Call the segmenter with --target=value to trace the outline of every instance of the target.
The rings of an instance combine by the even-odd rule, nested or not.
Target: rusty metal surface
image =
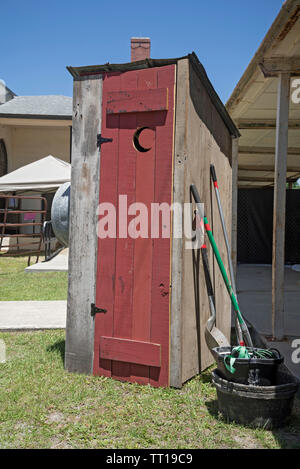
[[[32,255],[36,255],[36,262],[38,262],[41,251],[43,238],[42,229],[37,233],[34,231],[36,226],[42,227],[42,226],[46,219],[47,211],[47,202],[46,198],[38,196],[27,196],[5,195],[0,194],[0,201],[4,200],[4,207],[0,211],[0,256],[5,257],[24,256],[28,256],[28,266],[30,263],[30,259]],[[40,201],[43,208],[42,210],[28,209],[20,209],[23,200]],[[34,215],[34,218],[30,219],[26,222],[20,222],[21,216],[28,214]],[[3,245],[3,241],[7,238],[13,238],[17,241],[12,245]],[[26,227],[24,226],[33,228],[31,233],[19,233],[20,227]],[[40,216],[40,221],[36,223],[35,218],[36,214]],[[7,233],[7,228],[12,229],[17,233]],[[36,241],[25,242],[30,238],[37,238]],[[14,201],[12,210],[10,209],[9,204],[12,200]],[[10,219],[10,215],[14,215],[14,219]],[[31,249],[26,247],[31,245]]]

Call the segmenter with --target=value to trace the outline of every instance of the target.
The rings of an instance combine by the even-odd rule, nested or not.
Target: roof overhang
[[[46,116],[42,115],[38,116],[28,115],[16,115],[0,114],[0,125],[18,126],[49,127],[70,127],[72,124],[72,116]]]
[[[274,183],[274,169],[278,87],[278,73],[289,73],[292,78],[291,98],[298,88],[300,98],[300,83],[299,79],[300,73],[300,0],[287,0],[282,7],[278,15],[248,67],[233,92],[226,106],[241,134],[239,145],[239,171],[238,175],[239,187],[272,187]],[[287,167],[287,181],[296,181],[300,176],[300,104],[291,99],[290,104],[289,125],[289,145]]]
[[[66,67],[76,81],[92,75],[97,75],[112,72],[124,72],[148,68],[165,66],[175,64],[179,61],[187,58],[197,74],[225,124],[231,135],[235,138],[239,137],[240,135],[238,130],[230,116],[211,83],[203,66],[194,52],[180,58],[158,59],[147,59],[139,61],[120,64],[111,64],[107,63],[102,65],[97,65],[78,67]]]

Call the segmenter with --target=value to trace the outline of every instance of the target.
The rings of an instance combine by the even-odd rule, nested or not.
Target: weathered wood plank
[[[91,76],[74,81],[73,110],[72,155],[70,212],[69,274],[68,298],[67,315],[65,365],[66,369],[73,372],[91,373],[93,368],[94,324],[94,320],[91,314],[91,303],[95,303],[96,267],[97,254],[96,213],[98,201],[100,153],[97,147],[97,134],[101,130],[102,77],[98,75],[94,77]]]
[[[275,147],[257,147],[253,146],[253,147],[244,146],[240,146],[239,149],[239,154],[252,154],[256,155],[271,154],[275,155],[276,149]],[[287,154],[290,155],[300,155],[300,148],[292,147],[288,148],[287,149]]]
[[[237,254],[237,217],[238,195],[238,147],[239,139],[233,139],[232,142],[232,232],[231,251],[231,255],[233,266],[234,274],[236,278]]]
[[[290,74],[294,74],[298,75],[300,68],[300,57],[295,56],[291,57],[278,57],[264,58],[259,65],[265,77],[270,77],[279,76]]]
[[[232,139],[224,123],[197,75],[190,68],[188,81],[189,87],[188,105],[186,113],[187,123],[187,157],[185,162],[184,197],[184,202],[190,202],[190,184],[194,183],[198,188],[201,199],[205,205],[205,210],[212,225],[218,246],[227,268],[227,253],[216,200],[210,178],[210,164],[214,163],[220,184],[220,192],[228,234],[231,242],[231,217],[232,171],[231,167],[232,153]],[[182,323],[182,382],[186,381],[199,372],[207,368],[214,361],[205,342],[205,326],[210,314],[204,275],[199,251],[183,249]],[[213,258],[213,252],[209,247],[209,258],[216,295],[217,315],[217,326],[228,338],[230,333],[231,319],[231,306],[220,272]]]
[[[239,168],[238,168],[240,172],[244,171],[261,172],[274,172],[275,170],[275,166],[267,165],[260,166],[254,165],[244,165],[239,164]],[[287,169],[287,173],[300,173],[300,166],[288,166]]]
[[[132,339],[144,341],[150,341],[151,327],[151,301],[152,279],[152,241],[151,237],[145,238],[139,238],[135,239],[134,259],[134,276],[133,299],[132,314],[133,318],[132,331]],[[154,199],[154,191],[155,183],[154,179],[155,165],[155,118],[153,113],[140,114],[137,114],[137,128],[149,127],[149,129],[141,134],[139,141],[144,148],[151,148],[146,154],[136,151],[136,177],[135,184],[136,202],[145,204],[148,210],[148,229],[151,225],[151,204]],[[157,69],[151,68],[137,72],[137,85],[138,89],[157,88]],[[143,384],[149,384],[149,367],[141,365],[131,365],[131,381]]]
[[[127,90],[126,91],[112,92],[108,93],[107,102],[107,114],[137,113],[138,112],[163,111],[168,109],[168,88],[163,88],[161,89]]]
[[[155,367],[161,367],[161,345],[152,343],[128,339],[124,339],[100,336],[100,358],[113,361],[122,362]]]
[[[115,277],[115,298],[113,336],[130,339],[132,336],[132,329],[133,319],[132,314],[134,278],[133,274],[134,262],[134,240],[126,234],[126,238],[119,235],[116,240]],[[118,195],[127,196],[127,201],[128,207],[132,204],[136,202],[135,193],[136,165],[136,151],[132,143],[132,129],[136,128],[137,119],[136,114],[120,114],[120,127],[118,139],[119,144],[118,147],[119,158],[118,173]],[[122,380],[129,380],[131,375],[131,368],[130,363],[112,361],[112,377]],[[136,75],[129,72],[121,75],[121,89],[127,89],[132,86],[136,86]],[[118,223],[122,222],[119,216]]]
[[[158,343],[162,345],[162,365],[159,372],[157,368],[150,367],[150,384],[154,386],[169,386],[170,322],[170,294],[171,270],[170,266],[171,254],[171,242],[169,238],[161,237],[153,240],[153,254],[152,259],[153,263],[152,282],[152,304],[151,327],[151,342]],[[157,85],[159,88],[168,87],[170,91],[168,94],[168,112],[166,117],[165,126],[156,126],[156,142],[161,142],[156,144],[155,167],[155,182],[154,199],[155,203],[167,203],[170,207],[172,200],[172,177],[173,155],[174,125],[174,114],[175,108],[174,97],[175,75],[176,68],[174,64],[169,66],[157,68]]]
[[[252,176],[240,176],[239,174],[238,180],[242,182],[270,182],[274,181],[274,176],[269,176],[271,177],[265,176],[266,177]]]
[[[273,234],[273,253],[272,276],[272,323],[273,337],[278,340],[282,340],[284,336],[284,294],[285,236],[286,200],[286,174],[288,146],[288,124],[289,112],[290,90],[290,74],[280,74],[278,81],[277,127],[276,134],[275,176],[274,199]]]
[[[178,388],[182,386],[182,293],[183,259],[183,249],[184,241],[182,237],[183,231],[183,215],[180,210],[176,210],[173,214],[173,221],[172,254],[172,279],[171,302],[171,320],[170,331],[171,335],[170,342],[170,386]],[[187,150],[186,146],[187,136],[187,109],[189,64],[187,59],[183,59],[177,63],[176,92],[176,111],[175,134],[174,159],[173,166],[173,203],[183,208],[184,200],[184,185],[185,163],[187,156]]]
[[[274,119],[248,119],[244,118],[246,119],[238,119],[237,121],[237,125],[240,130],[251,130],[249,129],[257,130],[261,130],[276,129],[276,120]],[[294,119],[290,119],[289,122],[289,129],[300,129],[300,120]]]
[[[240,182],[270,182],[269,186],[272,187],[274,183],[274,177],[254,177],[246,176],[244,177],[239,175],[238,180]],[[300,175],[300,174],[294,174],[286,178],[286,180],[289,181],[296,181],[299,179]]]
[[[109,377],[111,377],[112,364],[110,360],[99,359],[99,339],[101,335],[109,336],[113,336],[114,311],[115,303],[115,287],[116,237],[107,237],[103,239],[98,238],[98,261],[96,293],[96,305],[107,310],[107,314],[97,314],[95,320],[95,340],[94,351],[95,355],[94,366],[94,374]],[[118,169],[119,161],[118,154],[119,142],[118,140],[120,115],[114,115],[102,120],[101,132],[104,137],[112,138],[112,142],[106,143],[102,146],[101,155],[100,181],[103,181],[100,187],[99,203],[109,203],[118,208]],[[105,114],[106,104],[106,90],[120,90],[120,74],[106,74],[103,87],[102,113]]]

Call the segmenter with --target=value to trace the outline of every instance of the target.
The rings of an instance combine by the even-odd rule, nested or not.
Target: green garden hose
[[[236,370],[234,366],[236,359],[258,359],[256,358],[265,359],[272,359],[277,358],[280,356],[279,352],[275,349],[254,349],[252,350],[243,346],[238,346],[233,348],[230,354],[224,356],[224,365],[228,371],[232,374],[234,374]]]

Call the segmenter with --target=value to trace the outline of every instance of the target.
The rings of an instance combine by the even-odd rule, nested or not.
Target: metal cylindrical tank
[[[70,198],[70,183],[68,182],[61,186],[57,191],[53,199],[51,211],[51,218],[53,230],[55,235],[59,242],[65,246],[68,246],[69,242],[69,220]]]

